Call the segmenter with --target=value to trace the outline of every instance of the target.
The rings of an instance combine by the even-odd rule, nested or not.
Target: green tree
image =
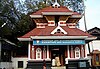
[[[33,27],[34,29],[36,25],[34,24],[29,16],[29,14],[25,15],[22,15],[21,20],[19,20],[19,22],[17,24],[15,30],[14,28],[15,34],[15,35],[20,36],[24,35],[25,33],[33,29]]]
[[[1,25],[7,22],[7,24],[2,28],[0,28],[1,31],[0,32],[1,33],[0,36],[9,38],[12,37],[15,39],[17,39],[17,37],[22,35],[24,34],[35,27],[35,23],[32,23],[32,21],[30,17],[29,18],[29,14],[38,10],[47,6],[49,6],[55,2],[55,0],[26,0],[23,2],[19,2],[22,0],[0,0],[0,10],[1,8],[0,13],[0,26],[3,26]],[[83,7],[84,8],[82,0],[58,0],[58,3],[61,5],[63,5],[67,7],[73,9],[71,10],[78,11],[80,13],[84,12],[83,11]]]
[[[0,0],[0,8],[1,10],[0,10],[0,37],[7,38],[13,41],[13,38],[15,38],[15,37],[13,37],[13,33],[15,33],[14,29],[16,28],[17,23],[19,22],[19,20],[21,20],[21,15],[23,14],[17,10],[16,6],[15,6],[15,4],[13,0]],[[5,26],[1,27],[3,24],[6,23],[6,25]],[[12,38],[12,39],[11,39]]]
[[[0,36],[9,35],[12,30],[14,26],[14,24],[16,20],[15,17],[17,17],[12,14],[14,14],[13,10],[11,6],[12,6],[12,1],[4,0],[3,1],[1,0],[0,5],[0,10],[1,8],[0,13],[0,26],[4,24],[5,23],[7,23],[6,26],[5,26],[2,28],[0,28],[2,35]],[[1,31],[1,29],[2,29],[2,30]]]
[[[81,13],[83,13],[84,9],[84,7],[83,0],[67,0],[65,3],[66,7],[67,6],[74,11]]]
[[[45,7],[48,6],[52,5],[55,1],[59,1],[58,2],[60,5],[68,7],[68,8],[74,10],[72,11],[76,11],[80,13],[83,13],[84,9],[83,0],[33,0],[35,1],[31,0],[25,0],[25,2],[24,3],[27,9],[27,12],[33,12],[40,9]]]

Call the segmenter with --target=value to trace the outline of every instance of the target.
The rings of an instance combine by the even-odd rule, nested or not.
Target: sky
[[[87,0],[85,1],[86,11],[86,22],[87,28],[88,30],[93,28],[96,27],[100,28],[100,0]],[[83,17],[80,21],[80,29],[84,31],[85,31],[84,21]]]

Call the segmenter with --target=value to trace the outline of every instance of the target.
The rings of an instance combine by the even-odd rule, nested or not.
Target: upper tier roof
[[[68,33],[66,34],[60,34],[62,33],[55,34],[51,34],[51,32],[58,26],[47,26],[44,28],[36,28],[26,34],[19,38],[30,38],[32,36],[92,36],[87,33],[77,28],[69,28],[66,26],[62,26],[60,27]]]
[[[62,12],[60,13],[64,12],[68,13],[67,12],[72,14],[73,15],[82,15],[76,12],[74,12],[68,9],[67,7],[61,6],[59,8],[55,8],[51,6],[48,7],[44,8],[39,10],[34,13],[30,14],[33,15],[42,15],[43,12]]]

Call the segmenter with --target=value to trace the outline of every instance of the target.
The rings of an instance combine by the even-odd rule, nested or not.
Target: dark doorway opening
[[[55,16],[55,26],[58,26],[59,18],[59,16]]]
[[[61,46],[55,46],[51,48],[51,59],[56,59],[54,58],[59,57],[61,65],[62,66],[64,66],[65,62],[65,48]]]

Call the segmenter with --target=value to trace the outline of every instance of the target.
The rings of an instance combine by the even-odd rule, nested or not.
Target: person
[[[68,69],[68,58],[65,58],[66,69]]]
[[[52,66],[55,66],[55,59],[52,59]]]
[[[46,63],[44,59],[43,62],[43,69],[46,69]]]
[[[59,56],[55,57],[55,62],[56,66],[60,66],[61,65],[59,57],[57,57]]]

